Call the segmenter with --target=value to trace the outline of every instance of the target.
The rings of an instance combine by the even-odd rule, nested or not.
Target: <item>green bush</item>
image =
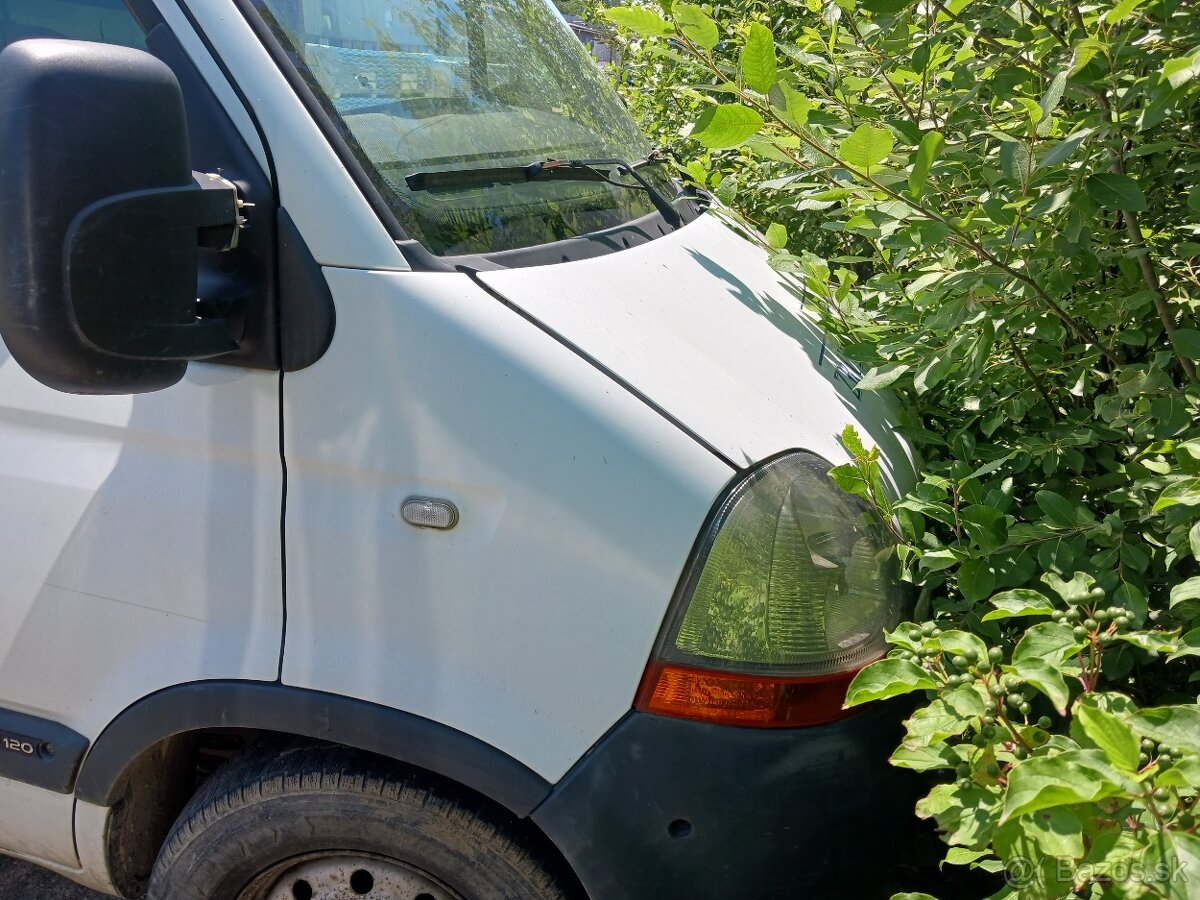
[[[935,819],[947,845],[946,862],[1010,873],[1003,897],[1200,897],[1200,851],[1195,804],[1200,782],[1200,708],[1195,702],[1200,642],[1200,450],[1197,305],[1200,301],[1200,134],[1200,9],[1178,0],[1064,0],[850,0],[764,3],[745,0],[702,7],[685,3],[620,7],[602,12],[626,39],[621,80],[632,108],[651,132],[686,155],[685,172],[726,204],[725,214],[763,244],[777,269],[795,276],[814,315],[867,372],[860,388],[897,392],[908,410],[904,430],[923,458],[920,482],[908,496],[888,499],[880,489],[874,453],[849,429],[843,439],[856,461],[831,473],[843,487],[874,502],[894,529],[905,576],[920,588],[916,620],[891,634],[891,655],[861,672],[850,689],[850,706],[915,691],[925,695],[892,759],[899,766],[945,776],[917,808],[917,816]]]

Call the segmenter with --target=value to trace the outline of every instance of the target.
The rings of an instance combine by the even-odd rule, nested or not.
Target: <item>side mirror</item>
[[[213,357],[238,349],[225,320],[197,317],[198,247],[232,249],[242,223],[236,186],[218,176],[192,173],[182,95],[175,77],[166,65],[146,53],[117,46],[65,40],[27,40],[10,45],[0,55],[0,319],[0,336],[17,362],[35,379],[59,391],[90,394],[129,394],[165,389],[183,378],[188,360]]]

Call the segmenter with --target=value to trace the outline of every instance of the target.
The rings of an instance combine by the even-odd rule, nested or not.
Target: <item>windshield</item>
[[[541,0],[256,0],[255,4],[354,151],[408,235],[440,255],[489,253],[548,243],[620,225],[655,211],[645,192],[594,181],[554,181],[465,186],[433,192],[410,191],[404,179],[413,173],[527,164],[548,159],[618,158],[633,161],[646,156],[650,147],[587,52],[552,6]],[[646,173],[673,194],[665,176]]]

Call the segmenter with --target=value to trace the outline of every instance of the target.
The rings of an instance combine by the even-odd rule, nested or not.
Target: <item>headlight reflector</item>
[[[838,717],[845,685],[859,668],[886,652],[883,630],[895,628],[904,613],[906,594],[900,582],[893,543],[875,513],[862,502],[840,490],[828,475],[832,464],[808,452],[792,452],[763,464],[734,486],[714,512],[685,576],[639,697],[638,707],[673,715],[759,725],[809,724]],[[794,702],[820,696],[822,710],[796,711]]]

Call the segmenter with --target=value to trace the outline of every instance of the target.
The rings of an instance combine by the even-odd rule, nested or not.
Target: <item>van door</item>
[[[282,634],[281,515],[282,490],[278,371],[194,363],[181,383],[157,393],[129,396],[74,396],[50,390],[29,377],[0,345],[0,810],[0,849],[63,866],[78,866],[72,833],[71,777],[85,748],[125,707],[165,686],[211,678],[273,679],[278,676]],[[195,65],[182,81],[190,120],[194,102],[214,106],[214,95],[188,94],[217,70],[195,34],[169,31],[151,3],[116,0],[0,0],[0,41],[58,37],[122,44],[177,55],[171,66]],[[266,185],[267,196],[250,211],[250,227],[271,228],[275,212],[263,147],[229,148],[234,181]],[[212,165],[214,132],[246,138],[243,128],[193,128],[193,167]],[[29,751],[48,761],[30,776]]]

